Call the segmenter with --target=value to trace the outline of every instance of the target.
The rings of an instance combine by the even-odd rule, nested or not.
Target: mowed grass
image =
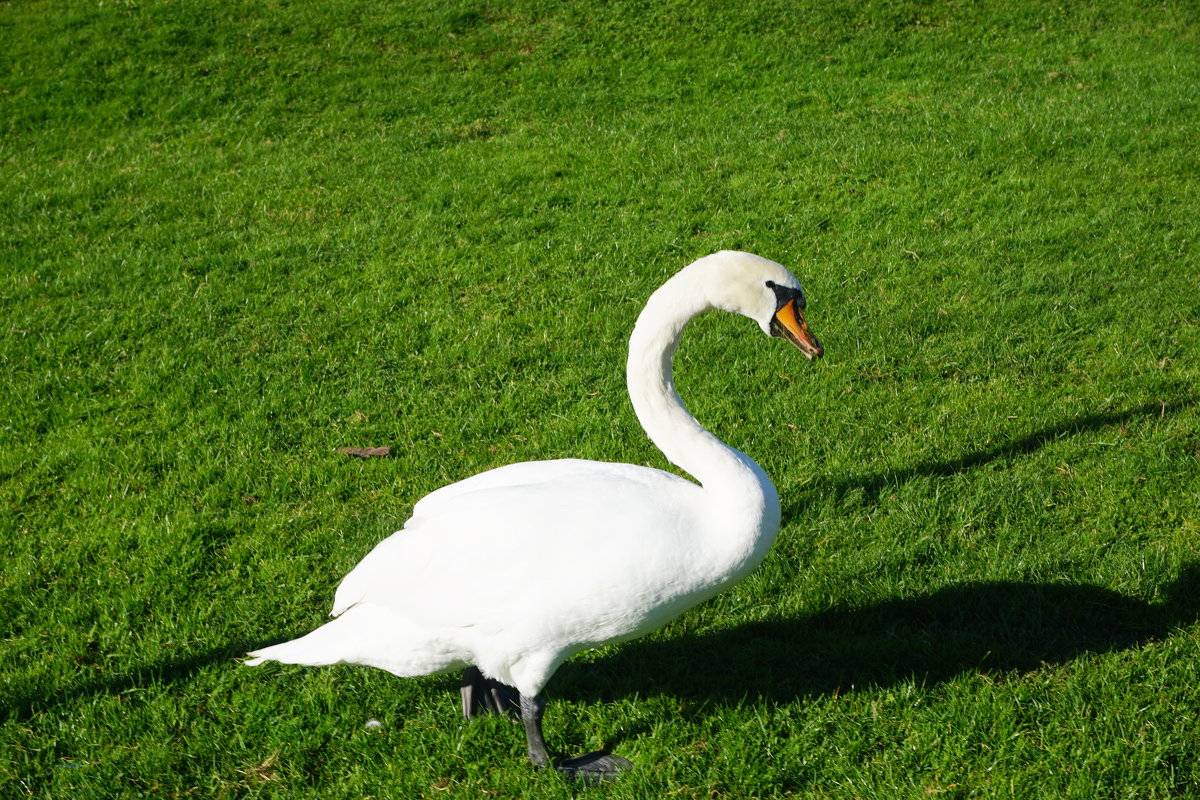
[[[0,796],[49,798],[906,797],[1200,797],[1200,189],[1200,13],[1192,3],[377,3],[13,2],[0,4],[0,564]],[[809,318],[828,355],[813,365],[745,320],[711,314],[689,329],[676,360],[678,385],[691,410],[720,437],[759,460],[778,484],[786,515],[775,550],[747,581],[648,638],[576,658],[550,684],[550,747],[571,753],[607,746],[638,766],[615,784],[585,789],[528,768],[519,725],[460,719],[454,676],[401,680],[368,668],[239,667],[241,653],[320,625],[341,576],[435,487],[511,461],[574,456],[667,466],[639,430],[624,393],[625,340],[643,301],[662,280],[692,259],[722,248],[748,249],[789,265],[809,292]],[[394,457],[357,462],[334,448],[391,445]]]

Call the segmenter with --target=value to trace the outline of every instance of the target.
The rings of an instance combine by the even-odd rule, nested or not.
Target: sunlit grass
[[[579,657],[551,682],[546,734],[564,752],[607,746],[639,767],[596,797],[1180,797],[1200,794],[1197,563],[1200,559],[1200,277],[1195,266],[1200,23],[1191,5],[894,3],[794,4],[372,4],[14,3],[0,4],[0,366],[0,575],[0,795],[18,797],[567,797],[578,790],[528,767],[518,727],[460,721],[452,678],[401,680],[367,669],[239,668],[239,654],[321,623],[338,580],[431,489],[504,462],[570,456],[666,465],[638,429],[624,394],[624,342],[643,300],[673,270],[718,248],[747,249],[786,263],[804,282],[826,359],[811,365],[740,318],[706,316],[687,334],[677,358],[679,391],[702,422],[767,468],[784,496],[785,524],[768,562],[744,583],[645,640]],[[358,462],[332,452],[339,446],[391,445],[394,458]]]

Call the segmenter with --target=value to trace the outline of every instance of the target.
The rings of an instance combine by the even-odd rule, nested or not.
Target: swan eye
[[[776,283],[772,280],[767,280],[764,284],[774,292],[777,303],[777,310],[785,305],[794,299],[801,310],[805,308],[806,303],[804,295],[801,289],[782,285]]]

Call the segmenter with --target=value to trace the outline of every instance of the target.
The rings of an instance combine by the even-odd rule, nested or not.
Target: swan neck
[[[672,373],[673,357],[683,328],[691,319],[714,307],[686,269],[668,281],[651,296],[637,322],[631,337],[627,371],[628,390],[639,421],[651,440],[671,462],[691,475],[706,489],[727,488],[737,492],[776,497],[774,488],[765,474],[750,458],[723,443],[707,430],[687,411],[674,386]]]

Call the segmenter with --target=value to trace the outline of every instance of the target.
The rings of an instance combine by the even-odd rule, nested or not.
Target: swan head
[[[822,357],[823,347],[809,329],[804,314],[806,298],[799,282],[783,265],[753,254],[733,251],[722,251],[701,259],[695,265],[703,265],[709,290],[709,299],[714,307],[741,314],[755,320],[766,334],[789,341],[811,360]]]

